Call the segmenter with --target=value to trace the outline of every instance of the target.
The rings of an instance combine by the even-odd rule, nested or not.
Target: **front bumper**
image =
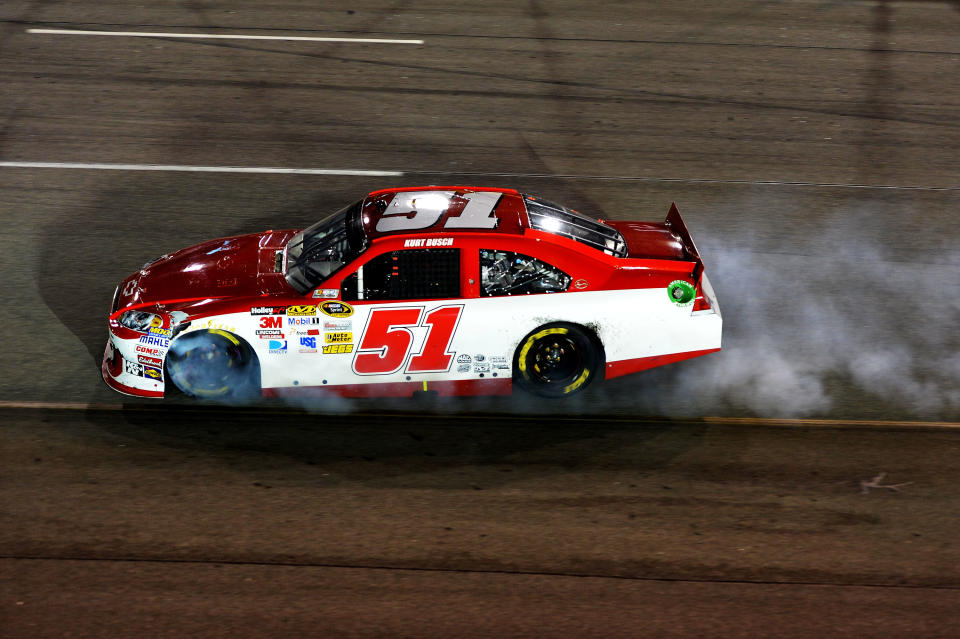
[[[107,385],[118,392],[128,395],[141,397],[160,398],[164,397],[163,358],[164,353],[152,347],[140,345],[139,339],[124,339],[116,335],[110,329],[101,367],[102,376]],[[156,352],[137,352],[139,348]]]

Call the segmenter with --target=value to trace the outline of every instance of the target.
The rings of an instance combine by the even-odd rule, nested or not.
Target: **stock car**
[[[675,203],[662,223],[602,220],[512,189],[432,186],[375,191],[306,229],[276,230],[212,240],[157,258],[121,282],[114,293],[101,375],[111,388],[129,395],[159,398],[178,389],[188,396],[226,400],[252,396],[411,396],[424,391],[441,395],[509,395],[516,385],[539,396],[564,397],[580,392],[601,378],[610,379],[720,350],[722,315],[701,259]]]

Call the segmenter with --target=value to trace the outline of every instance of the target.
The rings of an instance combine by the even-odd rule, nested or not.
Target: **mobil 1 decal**
[[[450,369],[454,355],[449,349],[463,310],[463,305],[448,305],[427,310],[424,306],[408,307],[375,308],[371,310],[359,341],[353,363],[353,371],[359,375],[384,375],[401,371],[408,373],[446,372]],[[415,328],[426,328],[426,335],[419,353],[412,353]]]

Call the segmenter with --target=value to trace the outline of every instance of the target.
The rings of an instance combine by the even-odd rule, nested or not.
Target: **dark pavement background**
[[[953,2],[536,2],[309,3],[267,2],[11,2],[0,5],[0,162],[68,162],[312,168],[399,171],[396,177],[67,170],[0,167],[1,271],[6,303],[0,306],[0,566],[0,636],[250,636],[278,633],[325,636],[955,636],[958,616],[957,430],[918,428],[775,428],[764,417],[957,422],[960,411],[958,204],[960,200],[960,4]],[[516,398],[423,404],[368,402],[234,409],[130,400],[110,392],[98,377],[107,310],[114,285],[150,258],[215,236],[305,225],[375,188],[444,182],[514,187],[612,219],[661,219],[676,200],[700,247],[726,317],[724,352],[606,385],[560,406]],[[423,39],[423,45],[131,38],[29,34],[28,28]],[[20,401],[106,405],[84,410],[14,410]],[[752,425],[697,421],[704,416],[758,418]],[[899,490],[859,486],[882,472]]]

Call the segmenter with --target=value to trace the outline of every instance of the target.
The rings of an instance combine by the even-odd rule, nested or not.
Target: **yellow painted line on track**
[[[960,429],[960,422],[936,421],[874,420],[738,417],[707,416],[703,417],[617,416],[613,415],[581,416],[559,415],[547,413],[536,415],[525,413],[501,413],[495,415],[519,421],[552,420],[565,423],[592,422],[619,423],[646,423],[683,424],[700,423],[722,425],[787,428],[862,429]],[[335,410],[328,412],[321,410],[315,412],[305,411],[300,407],[282,408],[258,405],[248,406],[236,406],[217,404],[185,404],[153,403],[133,404],[69,402],[15,401],[0,400],[0,410],[117,411],[141,411],[145,412],[178,410],[186,412],[235,411],[243,410],[252,414],[283,414],[300,413],[330,416],[336,415],[409,418],[414,412],[419,419],[446,419],[451,417],[485,419],[491,418],[492,413],[462,412],[446,412],[426,413],[411,404],[411,412],[372,412]],[[317,403],[318,410],[323,408],[322,403]]]

